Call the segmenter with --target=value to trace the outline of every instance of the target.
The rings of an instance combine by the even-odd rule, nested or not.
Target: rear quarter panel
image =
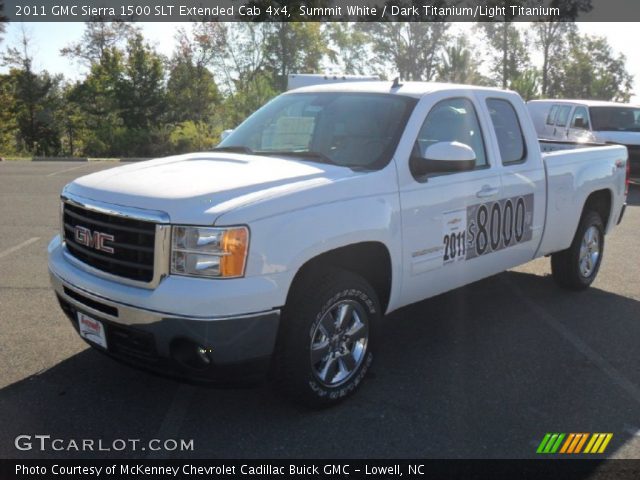
[[[606,231],[608,234],[614,227],[625,200],[625,169],[627,158],[627,151],[625,147],[617,146],[595,147],[566,151],[558,151],[542,154],[547,178],[547,211],[543,239],[538,252],[539,256],[563,250],[569,247],[575,234],[587,198],[594,192],[607,189],[611,194],[612,204]]]

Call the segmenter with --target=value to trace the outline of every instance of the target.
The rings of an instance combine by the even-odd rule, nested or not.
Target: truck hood
[[[220,215],[234,209],[303,190],[316,188],[352,177],[364,175],[348,168],[292,159],[217,152],[205,152],[164,158],[132,164],[102,171],[79,178],[65,187],[64,193],[68,193],[88,199],[111,204],[165,212],[169,215],[172,223],[213,224]]]
[[[630,132],[608,131],[600,131],[594,132],[596,139],[596,141],[604,143],[609,142],[614,143],[625,145],[640,145],[640,132]]]

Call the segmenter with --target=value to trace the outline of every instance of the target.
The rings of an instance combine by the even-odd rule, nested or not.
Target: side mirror
[[[234,130],[232,129],[229,129],[222,131],[220,137],[220,141],[222,141],[226,139]]]
[[[416,158],[412,163],[412,167],[415,173],[422,175],[436,173],[450,173],[474,170],[477,162],[474,150],[467,145],[455,141],[453,142],[439,142],[428,146],[422,154],[422,158]]]
[[[574,120],[574,128],[585,129],[588,127],[584,118],[579,117]]]

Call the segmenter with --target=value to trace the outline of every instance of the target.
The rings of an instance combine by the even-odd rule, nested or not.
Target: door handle
[[[493,188],[488,185],[484,185],[482,189],[477,192],[476,195],[479,198],[485,198],[494,196],[498,194],[499,190],[498,188]]]

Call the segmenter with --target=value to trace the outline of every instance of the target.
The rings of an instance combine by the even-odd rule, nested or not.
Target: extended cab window
[[[571,128],[582,129],[589,129],[588,115],[585,107],[577,107],[575,110],[570,124]]]
[[[487,99],[487,105],[496,135],[503,164],[517,163],[523,161],[526,155],[526,151],[524,139],[518,117],[512,105],[509,101],[501,99]]]
[[[568,118],[571,110],[571,106],[563,106],[559,108],[559,109],[556,121],[556,126],[558,126],[563,127],[567,125]]]
[[[414,146],[412,158],[424,157],[426,150],[429,146],[439,142],[451,142],[455,141],[469,146],[474,150],[476,158],[476,169],[487,166],[485,147],[478,119],[473,104],[466,98],[455,98],[441,101],[434,106],[426,117]],[[411,165],[412,173],[417,176],[416,169]]]
[[[557,105],[554,105],[550,110],[546,121],[547,125],[553,125],[559,108]]]

